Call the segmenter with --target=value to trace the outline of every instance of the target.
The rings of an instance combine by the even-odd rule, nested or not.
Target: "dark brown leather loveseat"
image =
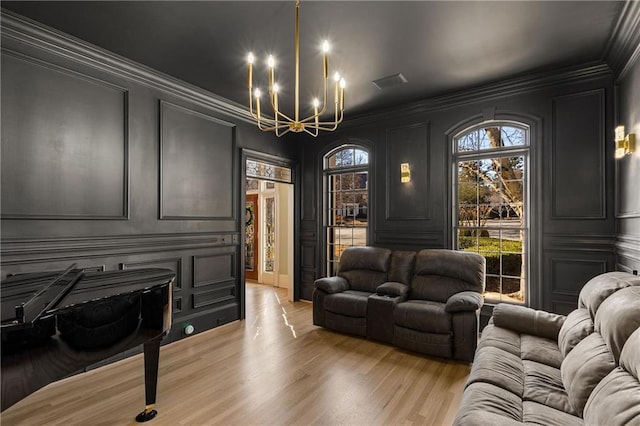
[[[483,302],[482,294],[485,284],[485,258],[475,253],[440,249],[426,249],[419,251],[393,251],[385,248],[369,247],[350,247],[342,253],[337,276],[316,279],[313,297],[313,321],[315,325],[392,344],[398,347],[427,354],[471,362],[476,348],[479,325],[479,315]]]

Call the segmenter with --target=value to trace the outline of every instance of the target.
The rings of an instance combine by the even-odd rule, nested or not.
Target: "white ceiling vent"
[[[388,89],[395,86],[402,84],[407,83],[407,79],[400,73],[399,73],[384,77],[383,77],[372,82],[379,90]]]

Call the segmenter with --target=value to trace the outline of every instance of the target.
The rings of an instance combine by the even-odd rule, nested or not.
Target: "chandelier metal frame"
[[[336,72],[334,76],[335,87],[334,92],[334,119],[330,121],[320,121],[320,117],[327,111],[328,85],[328,59],[329,43],[325,40],[322,45],[323,55],[323,101],[321,107],[318,98],[313,100],[313,114],[301,119],[300,115],[299,86],[300,81],[299,74],[299,0],[296,0],[295,21],[295,59],[294,118],[290,117],[279,110],[278,94],[279,88],[275,78],[275,61],[272,55],[267,58],[269,87],[268,92],[273,115],[266,115],[261,114],[260,102],[261,92],[259,88],[253,89],[253,65],[255,58],[251,52],[247,56],[248,70],[249,111],[256,123],[258,128],[263,131],[274,131],[279,138],[289,132],[305,132],[317,138],[319,131],[334,131],[344,118],[345,80]],[[255,97],[255,111],[253,102]]]

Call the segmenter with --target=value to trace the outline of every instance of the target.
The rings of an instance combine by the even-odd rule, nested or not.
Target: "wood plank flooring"
[[[356,337],[339,334],[312,325],[312,305],[306,302],[286,302],[286,290],[247,283],[247,318],[161,347],[157,407],[159,414],[149,425],[390,425],[402,424],[432,425],[451,424],[456,412],[470,365],[418,355]],[[144,407],[143,358],[139,355],[47,386],[2,413],[0,420],[2,425],[133,425],[135,415]]]

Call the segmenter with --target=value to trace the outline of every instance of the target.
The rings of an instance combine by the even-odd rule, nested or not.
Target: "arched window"
[[[523,124],[514,122],[490,122],[466,130],[454,137],[454,183],[455,217],[453,222],[455,247],[459,250],[478,252],[487,259],[487,276],[485,297],[487,301],[525,303],[527,299],[529,254],[528,174],[529,166],[529,127]]]
[[[324,158],[324,218],[326,241],[326,261],[327,275],[336,275],[341,253],[349,246],[366,246],[368,241],[368,202],[369,198],[368,171],[369,155],[367,150],[363,147],[355,145],[343,145],[329,152]]]

